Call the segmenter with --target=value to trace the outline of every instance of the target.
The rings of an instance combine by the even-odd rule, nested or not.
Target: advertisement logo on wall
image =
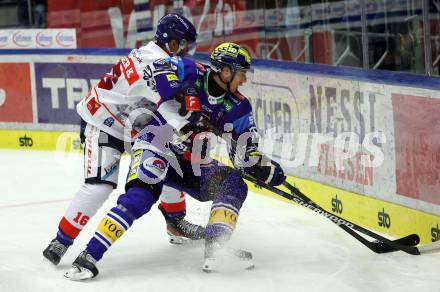
[[[378,226],[381,227],[386,228],[390,228],[391,226],[391,218],[390,214],[386,212],[384,208],[381,209],[383,210],[378,211],[377,215],[378,219]]]
[[[50,34],[44,31],[41,31],[36,34],[36,45],[40,47],[51,47],[53,43],[53,38],[52,34]]]
[[[37,96],[38,120],[39,123],[79,124],[80,118],[76,111],[76,104],[87,95],[90,86],[94,85],[104,73],[110,70],[111,64],[67,63],[35,63],[36,92]]]
[[[76,33],[75,29],[8,29],[0,30],[0,49],[21,49],[44,48],[77,48],[76,39]]]
[[[75,35],[68,31],[61,31],[57,33],[55,37],[56,42],[60,47],[67,48],[76,47],[76,42]]]
[[[32,99],[29,64],[25,63],[0,63],[0,72],[8,72],[8,74],[0,74],[0,122],[33,122],[32,107]]]
[[[20,48],[28,48],[32,46],[33,42],[33,37],[31,32],[30,31],[20,30],[22,31],[17,31],[12,34],[12,44],[10,45]]]

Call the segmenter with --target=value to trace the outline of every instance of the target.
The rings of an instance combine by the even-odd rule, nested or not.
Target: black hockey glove
[[[256,179],[265,183],[271,186],[276,186],[281,185],[285,181],[286,177],[280,165],[276,161],[271,160],[267,163],[262,164],[263,160],[268,160],[268,158],[264,157],[262,153],[254,152],[248,155],[251,157],[259,157],[259,162],[252,166],[244,168],[243,171]]]

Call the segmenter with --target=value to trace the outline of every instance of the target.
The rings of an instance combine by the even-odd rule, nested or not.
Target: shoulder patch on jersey
[[[171,70],[171,66],[170,62],[166,59],[159,59],[153,62],[154,71],[169,71]]]

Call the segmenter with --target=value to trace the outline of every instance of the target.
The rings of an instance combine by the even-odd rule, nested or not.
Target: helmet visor
[[[196,50],[196,43],[194,42],[190,42],[185,39],[182,39],[179,44],[179,46],[178,53],[183,52],[183,54],[181,53],[180,55],[194,55],[194,54]]]
[[[196,51],[197,46],[196,42],[188,42],[187,46],[188,54],[189,55],[193,56]]]

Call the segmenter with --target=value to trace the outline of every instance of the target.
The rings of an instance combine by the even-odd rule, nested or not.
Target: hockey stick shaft
[[[384,237],[363,227],[353,223],[338,216],[336,216],[328,212],[311,200],[298,189],[287,182],[283,184],[287,188],[300,199],[304,202],[308,202],[320,211],[324,213],[320,213],[325,216],[338,225],[343,229],[352,235],[353,229],[354,229],[380,241],[396,249],[396,250],[400,250],[413,255],[420,255],[420,252],[417,247],[409,246],[398,243],[397,242]],[[333,220],[332,216],[334,216],[338,219],[337,221]],[[347,224],[340,223],[342,219]],[[419,240],[417,236],[417,244]],[[358,239],[356,235],[355,238]]]
[[[287,193],[279,189],[260,182],[256,180],[252,177],[246,174],[242,174],[244,178],[287,199],[291,200],[302,206],[307,208],[327,218],[362,243],[372,250],[376,252],[374,244],[357,233],[355,230],[363,233],[375,239],[380,241],[393,248],[389,251],[400,250],[413,255],[420,255],[420,251],[416,247],[404,245],[392,240],[390,240],[380,235],[342,218],[328,212],[319,206],[302,193],[300,190],[286,182],[283,185],[293,193],[291,194]]]

